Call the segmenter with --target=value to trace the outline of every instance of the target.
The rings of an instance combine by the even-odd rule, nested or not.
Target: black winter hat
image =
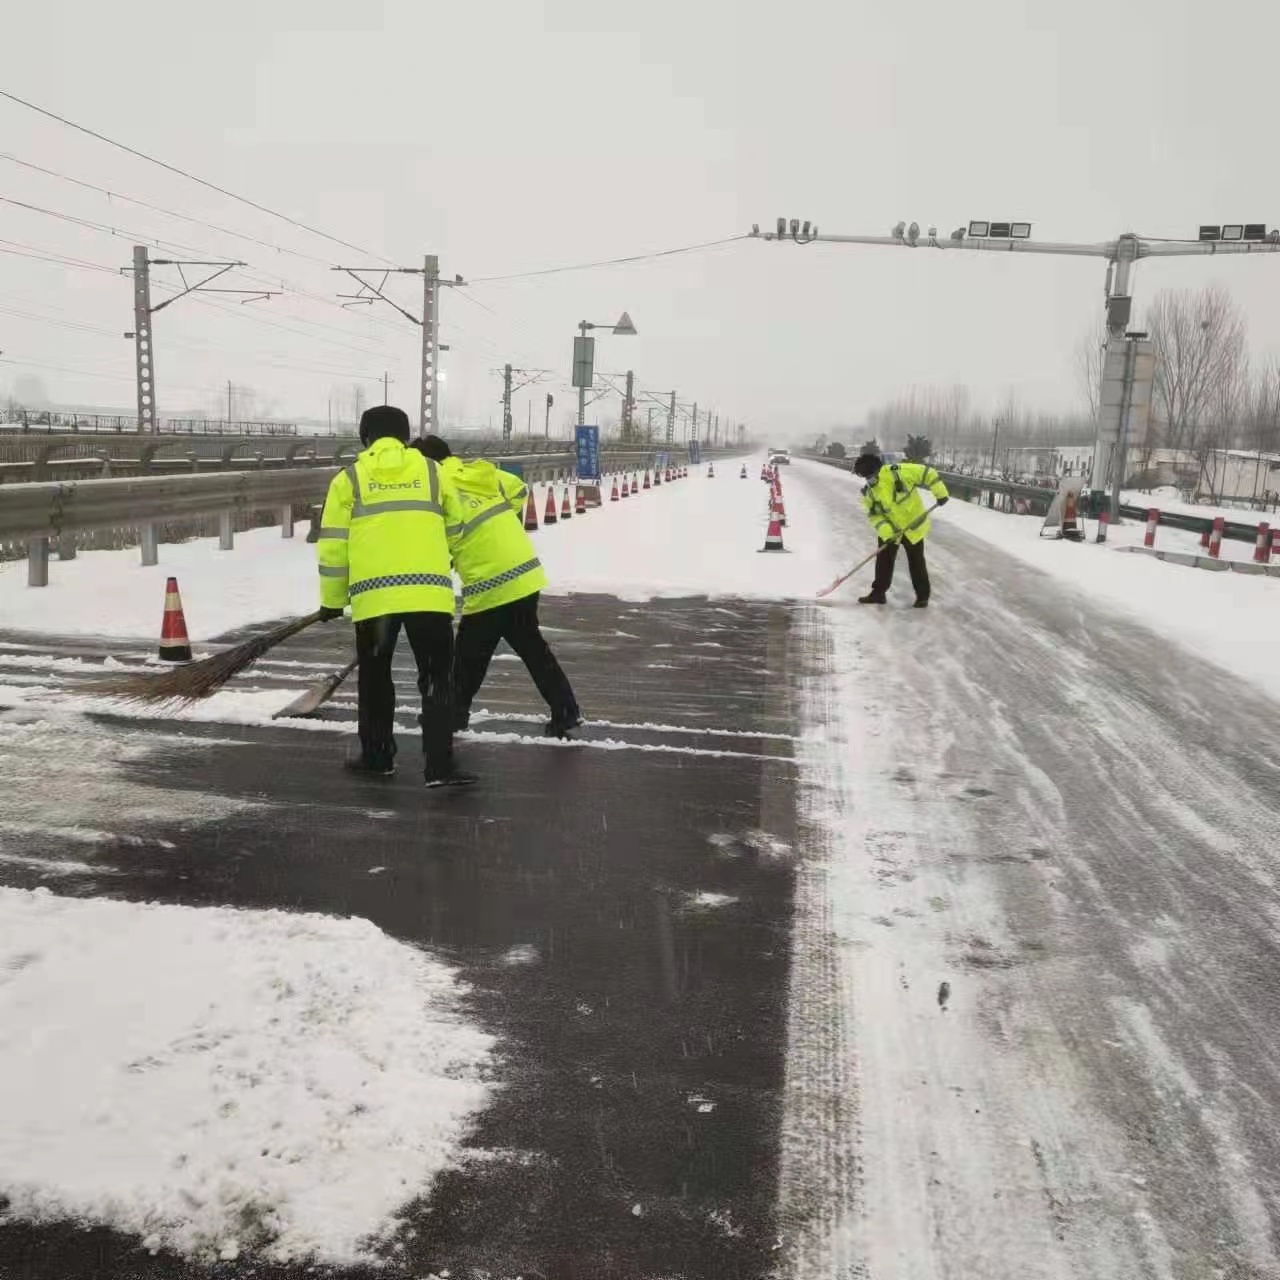
[[[873,453],[864,453],[857,458],[853,466],[854,473],[860,477],[869,480],[874,480],[883,466],[881,457]]]
[[[411,432],[408,416],[401,408],[384,405],[372,407],[364,411],[360,421],[359,436],[363,445],[368,446],[378,439],[386,437],[394,437],[405,443],[409,443]]]
[[[433,433],[414,441],[413,446],[426,457],[435,461],[440,462],[453,456],[452,450],[448,443]]]

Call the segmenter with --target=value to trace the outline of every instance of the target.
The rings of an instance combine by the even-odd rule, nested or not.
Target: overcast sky
[[[155,317],[158,404],[162,415],[225,406],[227,380],[244,389],[234,411],[304,416],[349,412],[352,384],[379,399],[386,370],[392,398],[417,415],[419,331],[392,311],[344,312],[331,300],[344,284],[328,265],[416,264],[435,251],[445,273],[481,278],[718,240],[782,216],[814,219],[824,231],[885,234],[900,218],[948,231],[972,218],[1029,219],[1039,240],[1106,240],[1121,231],[1192,238],[1200,221],[1280,221],[1280,176],[1269,140],[1280,7],[1258,3],[1025,3],[1018,5],[548,1],[223,0],[217,6],[174,0],[43,0],[10,13],[0,87],[358,246],[363,255],[279,222],[0,99],[0,153],[316,258],[280,253],[0,160],[0,195],[120,230],[112,234],[0,203],[0,248],[57,255],[112,268],[126,265],[139,232],[166,242],[156,255],[241,259],[287,293],[268,302],[181,300]],[[659,261],[487,284],[444,294],[445,423],[498,421],[502,362],[554,374],[515,397],[517,425],[553,391],[553,430],[569,422],[571,338],[578,320],[610,321],[629,310],[640,336],[600,338],[597,365],[768,431],[804,433],[861,420],[869,408],[914,386],[966,384],[989,405],[1013,391],[1030,407],[1070,410],[1081,401],[1072,348],[1101,311],[1104,264],[1097,260],[743,242]],[[40,383],[53,402],[133,407],[131,286],[125,277],[0,252],[0,395]],[[1255,355],[1280,355],[1280,256],[1145,263],[1135,272],[1137,308],[1159,288],[1224,283],[1246,308]],[[420,312],[420,285],[406,276],[389,286],[410,311]]]

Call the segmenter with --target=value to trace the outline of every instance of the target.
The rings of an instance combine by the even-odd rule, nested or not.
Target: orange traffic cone
[[[639,491],[637,480],[637,476],[633,473],[630,482],[630,491],[633,496],[636,495]]]
[[[560,514],[561,521],[566,521],[571,519],[573,513],[570,502],[568,485],[564,489],[563,497]]]
[[[530,487],[525,513],[524,526],[526,531],[536,531],[539,526],[534,490]]]
[[[184,662],[191,661],[192,653],[176,577],[169,577],[167,581],[159,651],[159,658],[165,661]]]
[[[580,515],[585,514],[587,510],[585,492],[580,485],[575,487],[575,514]]]
[[[773,498],[771,515],[778,520],[780,526],[785,527],[787,523],[784,504],[781,495],[778,494]]]
[[[653,483],[654,487],[659,487],[663,482],[661,469],[655,467],[653,471]]]
[[[744,479],[748,478],[747,468],[745,462],[742,466],[740,474],[740,478]]]
[[[785,551],[780,523],[776,516],[770,518],[764,545],[762,549],[763,552],[778,551]]]
[[[708,468],[707,478],[715,478],[714,465],[715,464],[711,463]]]
[[[620,497],[617,478],[616,475],[613,479],[610,501],[613,502],[618,502]]]
[[[554,495],[554,485],[549,485],[547,491],[547,497],[545,510],[543,518],[543,525],[549,525],[557,522],[557,516],[556,505]]]
[[[651,490],[651,479],[649,471],[646,468],[642,488],[645,490]]]
[[[621,480],[621,498],[626,500],[630,495],[630,489],[628,477],[627,478],[624,473]]]

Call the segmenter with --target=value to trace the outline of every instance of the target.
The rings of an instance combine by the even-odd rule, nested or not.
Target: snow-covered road
[[[1258,1276],[1280,1275],[1280,1063],[1271,1045],[1280,1005],[1276,878],[1280,852],[1280,710],[1263,694],[951,526],[943,515],[930,545],[936,605],[927,612],[859,609],[850,593],[809,619],[816,657],[805,677],[809,724],[829,727],[811,745],[807,813],[830,847],[809,863],[800,893],[792,1019],[792,1127],[784,1157],[784,1202],[802,1239],[796,1273],[880,1278]],[[848,475],[796,467],[806,499],[827,508],[834,537],[865,542]],[[845,1129],[847,1143],[818,1142],[795,1102],[814,1088],[829,1094],[829,1107],[810,1112]],[[814,1153],[824,1150],[827,1197],[814,1214]],[[842,1014],[839,1034],[812,1008],[824,999]]]

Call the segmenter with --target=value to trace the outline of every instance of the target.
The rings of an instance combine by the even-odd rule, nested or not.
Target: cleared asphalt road
[[[401,775],[393,781],[354,779],[339,768],[348,737],[291,727],[176,726],[211,743],[122,766],[126,786],[188,810],[210,792],[254,806],[214,824],[144,823],[148,835],[174,846],[103,844],[92,852],[101,873],[55,877],[38,860],[85,856],[39,825],[65,814],[67,786],[93,786],[92,776],[45,779],[27,763],[25,820],[7,831],[0,875],[9,884],[197,905],[211,903],[361,915],[396,937],[429,946],[460,967],[475,1018],[503,1039],[501,1086],[471,1142],[489,1156],[441,1179],[429,1201],[410,1213],[399,1262],[408,1274],[591,1277],[764,1275],[775,1253],[778,1143],[784,1064],[795,802],[794,713],[786,676],[791,617],[781,606],[690,602],[643,606],[579,598],[545,603],[543,620],[593,724],[582,737],[611,745],[564,746],[485,740],[483,732],[541,734],[540,722],[480,720],[458,754],[483,780],[465,792],[425,792],[414,732],[401,733]],[[205,1274],[108,1232],[0,1225],[0,1276],[36,1280]],[[496,712],[539,718],[542,711],[522,665],[499,659],[477,704]],[[275,662],[341,666],[350,631],[314,628],[271,656]],[[49,671],[29,649],[0,650],[0,680],[43,680],[73,691],[84,670]],[[265,664],[239,687],[299,690],[306,668]],[[106,721],[121,733],[174,732],[174,722]],[[414,696],[407,645],[396,669],[405,704]],[[329,718],[352,723],[354,690],[340,692]],[[311,1274],[303,1267],[256,1267],[255,1276]],[[216,1275],[249,1274],[252,1263],[216,1265]],[[60,645],[63,655],[102,651],[101,645]],[[63,746],[72,760],[78,747],[72,729]],[[140,647],[112,646],[126,659]]]

